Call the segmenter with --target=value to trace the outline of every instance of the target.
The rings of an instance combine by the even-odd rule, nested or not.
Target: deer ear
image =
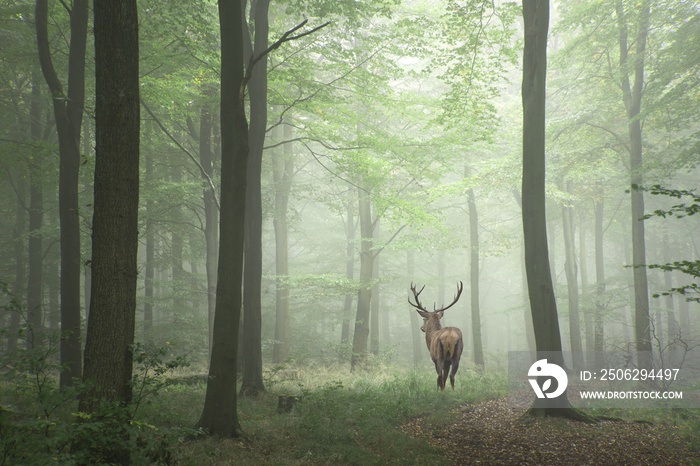
[[[439,318],[442,318],[444,315],[444,310],[439,310],[441,311],[437,311],[436,313]]]
[[[429,312],[424,311],[416,309],[420,316],[426,319],[429,318],[429,317],[431,313]]]

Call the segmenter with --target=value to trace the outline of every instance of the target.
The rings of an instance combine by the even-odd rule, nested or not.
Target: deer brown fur
[[[426,335],[426,343],[438,374],[437,385],[440,390],[444,391],[447,378],[449,374],[452,389],[454,389],[454,378],[459,366],[459,362],[463,349],[463,336],[459,328],[453,327],[442,327],[440,322],[445,310],[454,305],[458,300],[461,294],[463,286],[461,281],[458,286],[458,291],[452,303],[440,309],[429,311],[419,302],[419,294],[423,291],[424,287],[418,292],[412,283],[411,287],[416,303],[409,302],[425,320],[421,329]]]

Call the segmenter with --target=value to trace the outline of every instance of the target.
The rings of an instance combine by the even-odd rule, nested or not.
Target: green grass
[[[420,416],[435,424],[449,423],[457,416],[452,411],[457,406],[503,395],[506,387],[505,376],[490,376],[468,370],[460,371],[454,392],[448,388],[443,394],[436,390],[435,375],[429,371],[416,372],[403,369],[384,367],[359,374],[352,374],[344,367],[306,367],[276,372],[292,374],[291,378],[270,377],[267,381],[267,393],[255,399],[239,398],[239,421],[248,438],[241,440],[223,440],[204,438],[183,441],[176,446],[176,459],[185,464],[225,464],[233,460],[238,464],[393,464],[440,464],[444,462],[439,452],[420,439],[411,438],[398,427],[411,418]],[[158,398],[169,406],[160,406],[157,411],[188,425],[196,423],[203,401],[204,387],[171,387]],[[277,414],[277,395],[293,395],[303,397],[291,413]],[[152,423],[160,425],[169,422],[153,412]]]

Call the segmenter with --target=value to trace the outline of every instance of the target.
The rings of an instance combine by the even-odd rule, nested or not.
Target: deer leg
[[[458,361],[453,361],[452,367],[450,375],[450,381],[452,389],[454,390],[454,385],[455,375],[458,369],[459,364]]]
[[[454,389],[454,382],[455,376],[458,370],[459,364],[460,359],[463,348],[463,342],[460,340],[457,345],[455,353],[452,360],[452,367],[450,375],[450,380],[453,391]]]
[[[449,361],[445,361],[442,372],[442,390],[444,391],[450,369],[450,363]]]

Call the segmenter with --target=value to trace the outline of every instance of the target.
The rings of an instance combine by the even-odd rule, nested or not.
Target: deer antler
[[[457,293],[454,298],[452,303],[447,306],[435,310],[432,312],[443,312],[453,306],[458,301],[463,289],[463,284],[460,280],[458,287],[458,289]]]
[[[409,304],[419,310],[425,311],[426,312],[430,312],[420,303],[419,298],[419,294],[422,292],[425,287],[425,285],[419,290],[421,291],[416,291],[416,287],[412,282],[410,288],[413,293],[416,303],[417,304],[415,304],[410,301],[410,296],[408,299]]]

